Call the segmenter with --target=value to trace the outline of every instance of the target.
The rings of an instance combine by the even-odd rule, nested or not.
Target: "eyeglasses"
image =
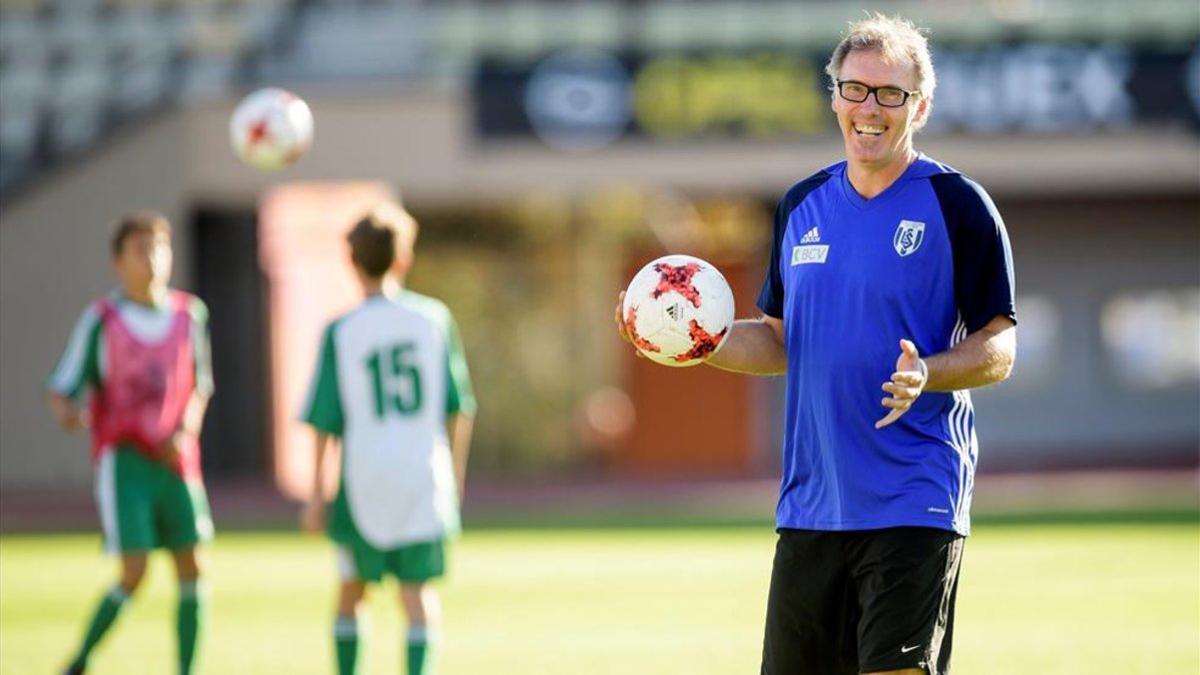
[[[909,91],[894,87],[887,86],[879,87],[871,87],[863,83],[855,81],[839,81],[835,82],[840,96],[849,101],[857,103],[863,102],[873,93],[879,106],[895,108],[904,106],[910,96],[919,95],[920,91]]]

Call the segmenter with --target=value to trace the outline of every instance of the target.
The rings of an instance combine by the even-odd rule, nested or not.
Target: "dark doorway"
[[[209,307],[213,373],[216,388],[203,428],[203,470],[209,478],[265,478],[269,476],[267,424],[268,414],[264,289],[265,282],[259,265],[256,217],[253,211],[229,211],[202,208],[194,214],[196,290]]]

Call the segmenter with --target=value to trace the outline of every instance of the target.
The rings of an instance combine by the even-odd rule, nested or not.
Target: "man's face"
[[[872,168],[881,168],[905,159],[911,150],[914,123],[928,113],[928,100],[918,95],[910,96],[902,107],[885,107],[880,105],[874,93],[861,102],[852,102],[842,97],[835,88],[832,98],[832,105],[842,133],[848,161]],[[848,54],[842,64],[839,78],[841,82],[857,82],[872,87],[891,87],[914,92],[917,88],[916,68],[912,63],[888,64],[878,51],[866,51],[854,51]]]
[[[171,275],[173,258],[169,235],[163,232],[148,231],[131,233],[124,241],[120,251],[114,260],[114,267],[119,278],[126,287],[135,288],[147,288],[166,285]]]

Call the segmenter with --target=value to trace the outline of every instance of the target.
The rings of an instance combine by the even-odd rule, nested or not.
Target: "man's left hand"
[[[882,389],[893,395],[889,398],[884,398],[881,402],[883,406],[891,409],[887,415],[875,423],[875,428],[879,429],[891,424],[905,414],[922,392],[927,380],[927,375],[914,343],[903,338],[899,343],[901,351],[896,363],[896,372],[892,373],[891,380],[882,385]]]

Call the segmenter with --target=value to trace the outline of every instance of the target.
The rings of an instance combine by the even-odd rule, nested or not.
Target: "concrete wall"
[[[1011,381],[973,392],[984,468],[1023,468],[1083,461],[1129,465],[1141,459],[1149,463],[1194,458],[1200,433],[1200,388],[1194,381],[1161,387],[1135,388],[1118,376],[1102,333],[1102,311],[1119,293],[1200,287],[1200,195],[1189,196],[1148,199],[1115,198],[1087,200],[1028,201],[1001,196],[997,199],[1009,231],[1014,253],[1018,299],[1018,361]],[[1049,351],[1039,363],[1021,359],[1038,329],[1050,329]],[[1049,317],[1034,312],[1022,317],[1021,297],[1037,297],[1052,308]],[[1050,326],[1031,325],[1038,321],[1054,324]]]
[[[175,222],[175,282],[186,289],[191,278],[190,232],[187,227],[181,139],[182,120],[176,115],[161,118],[115,140],[95,154],[55,172],[0,212],[0,441],[0,484],[6,487],[79,487],[90,483],[87,437],[62,434],[53,422],[44,403],[45,381],[65,346],[71,328],[87,303],[116,285],[109,266],[109,223],[126,210],[139,207],[162,210]]]

